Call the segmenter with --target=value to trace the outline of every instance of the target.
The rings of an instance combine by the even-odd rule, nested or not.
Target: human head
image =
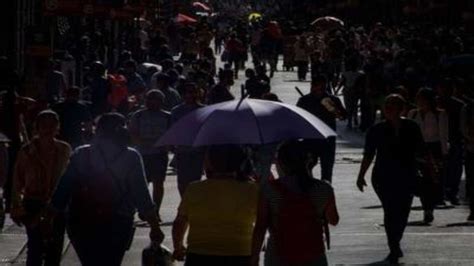
[[[399,94],[390,94],[385,98],[384,109],[384,115],[386,120],[391,121],[396,121],[396,120],[400,119],[402,113],[403,113],[406,103],[405,99]]]
[[[257,67],[256,65],[255,71],[257,75],[265,75],[266,73],[266,69],[265,65],[258,65]]]
[[[199,102],[200,94],[199,89],[196,85],[195,83],[186,83],[184,86],[184,96],[183,94],[184,102],[187,104],[195,104]]]
[[[325,93],[326,91],[327,82],[327,78],[323,75],[319,75],[312,78],[311,87],[311,93],[318,95],[321,95]]]
[[[155,111],[158,110],[160,110],[163,104],[165,97],[165,95],[159,90],[151,90],[147,92],[145,99],[145,105],[147,109]]]
[[[119,113],[113,112],[107,113],[102,115],[99,119],[97,123],[97,127],[96,132],[98,138],[105,139],[109,139],[119,147],[124,148],[129,144],[130,138],[126,124],[126,120],[124,116]]]
[[[262,95],[262,99],[265,100],[277,102],[281,102],[281,101],[278,96],[277,94],[269,92],[270,93],[266,93]]]
[[[303,191],[307,190],[313,179],[310,168],[309,167],[310,156],[308,150],[305,146],[304,142],[297,140],[291,140],[283,143],[279,148],[277,154],[277,170],[279,173],[281,178],[296,178],[297,183]]]
[[[235,174],[236,178],[242,173],[244,162],[246,161],[247,157],[244,151],[239,146],[233,145],[217,145],[215,146],[211,146],[207,149],[205,157],[205,170],[208,177],[209,178],[219,177],[219,175],[226,174]]]
[[[423,88],[418,91],[418,92],[416,96],[416,104],[419,109],[425,111],[435,111],[437,107],[436,96],[435,92],[431,89],[429,88]]]
[[[40,112],[37,116],[35,120],[35,126],[37,134],[40,139],[54,139],[59,130],[60,123],[59,122],[59,118],[58,114],[51,110],[47,110]]]
[[[449,78],[445,78],[438,82],[438,83],[436,87],[437,93],[440,97],[445,98],[450,97],[452,96],[454,87],[453,80]]]
[[[96,61],[92,63],[91,68],[91,72],[94,74],[92,75],[103,77],[105,75],[106,71],[106,69],[102,62],[98,61]]]
[[[169,85],[170,79],[169,75],[165,73],[159,73],[158,75],[157,73],[156,80],[158,89],[163,90],[168,89]]]
[[[134,74],[136,72],[137,66],[136,62],[133,60],[129,60],[125,62],[124,66],[125,72],[129,75]]]
[[[170,59],[166,59],[164,60],[163,60],[159,63],[162,67],[162,71],[165,72],[166,72],[171,69],[175,67],[174,61]]]
[[[66,93],[66,100],[71,101],[79,101],[81,92],[80,88],[76,86],[72,86],[74,87],[69,88]]]
[[[246,77],[249,78],[253,78],[257,75],[256,74],[254,70],[249,68],[250,69],[246,69],[245,74]]]

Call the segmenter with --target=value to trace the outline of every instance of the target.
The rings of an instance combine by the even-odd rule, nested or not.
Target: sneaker
[[[433,211],[424,211],[424,218],[423,220],[425,224],[431,224],[434,220],[434,218]]]

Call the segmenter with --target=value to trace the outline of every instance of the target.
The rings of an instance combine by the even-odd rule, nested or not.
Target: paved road
[[[388,252],[383,226],[381,206],[371,187],[363,194],[357,191],[354,183],[358,170],[363,144],[363,137],[360,133],[349,131],[341,124],[339,132],[337,155],[334,177],[334,186],[341,218],[340,224],[332,229],[332,248],[328,253],[330,265],[379,265]],[[407,229],[402,245],[405,253],[402,263],[414,265],[424,264],[435,265],[474,265],[474,253],[471,249],[474,245],[474,224],[464,223],[468,213],[467,206],[463,206],[435,211],[435,220],[432,226],[421,226],[422,214],[420,203],[416,199],[410,218],[410,225]],[[24,232],[21,228],[11,225],[11,221],[7,221],[6,230],[0,236],[0,265],[24,265],[25,259],[25,252],[24,248],[26,239]],[[272,88],[285,103],[296,103],[299,94],[293,89],[296,85],[304,92],[309,92],[309,82],[296,82],[296,73],[277,72],[272,82]],[[165,245],[171,248],[171,223],[175,215],[179,199],[176,184],[176,176],[169,175],[166,182],[166,191],[162,214],[165,223],[163,227],[166,235]],[[147,234],[148,228],[138,228],[131,250],[127,254],[123,265],[140,265],[141,251],[148,243]],[[79,265],[73,249],[68,244],[64,253],[63,265]],[[243,72],[233,91],[235,95],[239,95]],[[319,177],[319,169],[315,169],[315,175]]]

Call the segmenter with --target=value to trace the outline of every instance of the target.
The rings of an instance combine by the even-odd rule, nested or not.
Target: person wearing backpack
[[[103,265],[116,266],[120,265],[126,251],[130,246],[134,236],[133,223],[136,208],[140,214],[151,226],[150,237],[151,241],[158,244],[162,242],[164,236],[160,228],[156,211],[148,190],[141,155],[135,150],[128,147],[129,137],[125,117],[117,113],[108,113],[101,116],[98,121],[96,135],[91,144],[77,148],[71,157],[69,166],[60,180],[57,188],[52,198],[48,214],[44,217],[45,229],[52,225],[49,222],[55,213],[61,213],[67,209],[67,230],[69,237],[82,265],[87,266]]]
[[[269,181],[269,184],[262,185],[256,223],[253,235],[253,240],[251,262],[251,266],[258,266],[261,249],[267,230],[270,234],[265,255],[264,265],[269,266],[312,265],[328,265],[323,238],[324,231],[329,244],[329,234],[327,224],[338,225],[339,217],[336,205],[334,191],[328,182],[315,179],[311,176],[308,166],[309,158],[303,143],[298,141],[289,141],[279,148],[277,156],[277,169],[280,175],[279,179]]]
[[[435,205],[440,202],[444,202],[444,189],[443,170],[449,149],[448,141],[449,133],[449,126],[447,112],[437,109],[436,96],[433,90],[426,88],[422,88],[418,93],[416,97],[417,109],[413,109],[408,113],[408,117],[416,122],[420,127],[424,140],[426,151],[431,159],[426,163],[422,169],[423,178],[421,183],[420,199],[422,203],[424,212],[424,223],[429,224],[435,219],[433,214]]]

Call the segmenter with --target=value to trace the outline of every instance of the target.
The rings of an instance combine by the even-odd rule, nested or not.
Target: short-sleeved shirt
[[[190,184],[184,195],[180,208],[180,212],[187,217],[190,227],[188,237],[188,252],[203,255],[232,256],[249,256],[251,252],[252,235],[257,213],[258,197],[258,187],[255,183],[238,181],[229,179],[211,179]]]
[[[298,99],[297,106],[309,112],[321,120],[334,130],[336,130],[336,114],[328,110],[322,103],[322,99],[329,98],[333,102],[335,106],[338,110],[345,111],[345,110],[339,98],[333,95],[325,94],[319,97],[313,94],[308,94]]]
[[[130,120],[130,127],[136,130],[136,133],[142,141],[137,147],[142,155],[147,155],[159,153],[163,150],[158,147],[154,147],[156,143],[159,139],[165,133],[169,126],[170,118],[170,113],[163,111],[154,111],[146,109],[142,109],[133,114]]]

